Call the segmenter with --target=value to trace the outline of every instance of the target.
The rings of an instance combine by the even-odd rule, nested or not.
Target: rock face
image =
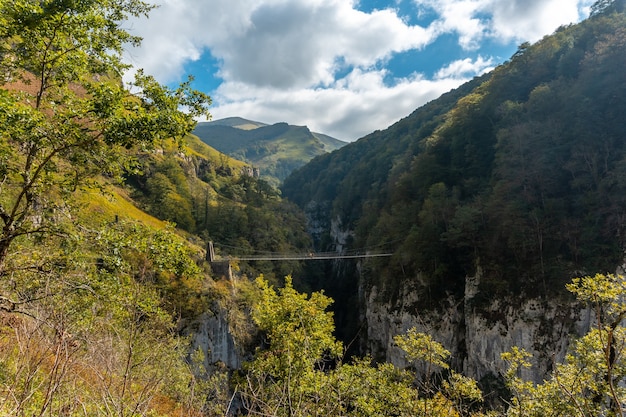
[[[499,299],[489,299],[480,294],[479,286],[481,278],[480,268],[475,276],[466,277],[463,297],[448,296],[436,309],[426,309],[420,299],[418,289],[420,277],[406,281],[398,297],[391,301],[384,301],[383,288],[367,286],[368,277],[363,275],[367,269],[358,264],[359,283],[358,290],[360,323],[367,329],[365,337],[361,337],[361,350],[379,360],[387,361],[401,367],[408,365],[401,350],[394,344],[393,337],[414,327],[419,331],[429,334],[451,352],[450,360],[452,368],[479,381],[500,378],[506,366],[499,356],[515,346],[523,348],[533,355],[532,368],[524,369],[523,378],[540,383],[552,369],[554,363],[563,360],[572,337],[586,333],[591,326],[592,312],[573,302],[564,305],[564,300],[555,300],[511,297]],[[337,252],[341,252],[353,232],[343,229],[341,219],[337,218],[324,222],[325,204],[310,203],[306,210],[309,222],[316,226],[315,233],[320,236],[325,228]],[[338,261],[334,266],[335,275],[340,276],[346,268]]]
[[[227,312],[215,302],[209,311],[201,315],[185,327],[184,333],[191,337],[191,351],[201,350],[204,357],[204,365],[205,369],[210,370],[218,368],[222,369],[224,368],[232,370],[239,369],[242,363],[243,353],[237,346],[229,326]]]
[[[375,287],[365,292],[364,315],[367,326],[367,348],[374,357],[386,360],[400,367],[407,365],[401,350],[393,343],[393,337],[415,327],[419,331],[429,334],[451,352],[451,366],[478,381],[501,376],[506,366],[500,358],[501,354],[517,346],[533,354],[533,367],[524,370],[523,378],[540,383],[552,368],[554,363],[563,361],[572,335],[581,335],[588,331],[592,320],[591,311],[574,304],[565,305],[557,301],[530,299],[496,299],[476,305],[473,300],[477,292],[480,276],[467,278],[464,298],[460,300],[450,297],[436,310],[421,310],[419,298],[416,291],[407,286],[395,302],[381,302],[378,297],[379,289]]]

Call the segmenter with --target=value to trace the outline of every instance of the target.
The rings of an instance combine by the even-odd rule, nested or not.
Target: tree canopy
[[[303,208],[325,208],[320,212],[309,211],[317,223],[327,228],[319,235],[331,234],[331,221],[354,235],[347,247],[359,248],[383,245],[395,253],[394,257],[371,261],[364,276],[368,284],[383,290],[389,300],[409,281],[423,296],[422,301],[432,306],[451,294],[462,297],[466,278],[482,271],[481,291],[487,297],[514,293],[532,296],[563,294],[563,285],[579,271],[611,271],[622,261],[624,241],[624,126],[622,119],[626,111],[624,65],[626,34],[624,28],[626,19],[619,2],[597,2],[595,15],[577,25],[564,26],[535,44],[523,44],[508,62],[416,110],[413,114],[385,130],[371,134],[329,155],[320,156],[285,180],[283,194]],[[332,245],[331,238],[319,242]]]
[[[125,44],[140,42],[138,38],[132,36],[122,27],[125,17],[146,14],[152,6],[140,1],[25,1],[3,1],[0,6],[3,22],[0,34],[1,55],[0,68],[2,75],[0,126],[3,182],[0,215],[3,225],[0,237],[0,266],[5,264],[8,249],[16,238],[36,234],[51,232],[52,224],[45,216],[34,219],[34,209],[41,213],[63,208],[67,195],[86,183],[86,179],[95,174],[117,175],[130,165],[122,150],[137,145],[150,146],[154,141],[170,137],[181,138],[195,126],[194,116],[207,114],[206,106],[211,102],[204,94],[191,90],[188,82],[173,91],[161,86],[152,78],[139,71],[132,86],[123,86],[120,76],[128,67],[121,62],[121,54]]]
[[[173,318],[190,308],[189,301],[202,293],[196,257],[171,231],[158,232],[121,222],[114,224],[83,221],[80,193],[103,184],[102,178],[113,180],[136,168],[132,151],[138,148],[148,149],[166,139],[181,140],[195,125],[194,117],[207,114],[210,97],[191,89],[189,81],[173,91],[158,84],[154,78],[138,71],[132,85],[123,85],[122,73],[129,68],[120,60],[124,45],[140,42],[123,27],[128,16],[146,15],[153,6],[141,1],[1,0],[0,5],[0,342],[0,413],[8,415],[107,415],[132,416],[154,413],[157,408],[198,410],[198,406],[190,390],[195,380],[185,360],[185,342],[176,336]]]

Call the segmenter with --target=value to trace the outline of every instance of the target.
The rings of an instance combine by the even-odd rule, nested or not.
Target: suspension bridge
[[[210,262],[223,261],[285,261],[300,260],[304,261],[309,260],[326,260],[349,259],[374,258],[379,257],[388,257],[393,255],[393,253],[380,252],[361,250],[353,250],[345,253],[329,252],[284,253],[274,252],[265,252],[254,255],[227,255],[221,254],[220,258],[216,258],[213,242],[209,242],[207,252],[207,258]],[[227,248],[236,250],[243,250],[241,248],[215,243],[215,245],[223,249]]]

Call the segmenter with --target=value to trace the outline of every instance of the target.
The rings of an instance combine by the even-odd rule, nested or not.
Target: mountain
[[[534,45],[523,44],[507,63],[422,107],[389,128],[371,134],[331,154],[318,157],[289,176],[282,186],[283,195],[305,208],[318,250],[367,250],[390,252],[393,256],[376,258],[355,265],[341,264],[312,286],[325,287],[338,304],[337,317],[348,325],[366,327],[362,348],[387,360],[396,360],[389,336],[413,326],[426,331],[433,330],[459,360],[457,364],[478,378],[498,378],[499,353],[516,344],[533,352],[545,371],[552,363],[545,350],[562,352],[568,337],[584,327],[583,315],[565,294],[564,285],[576,276],[615,271],[624,261],[626,238],[626,81],[626,18],[622,2],[597,2],[591,17],[582,23],[561,28]],[[350,311],[342,311],[340,306],[350,306]]]
[[[267,124],[259,122],[249,120],[238,117],[231,117],[217,120],[207,123],[210,125],[228,126],[244,130],[250,130],[255,129],[259,127],[267,126]],[[199,123],[199,126],[205,125],[205,123]]]
[[[346,143],[326,135],[312,132],[305,126],[295,126],[284,123],[269,125],[235,117],[215,121],[199,123],[193,133],[206,143],[223,153],[251,164],[260,169],[261,176],[273,185],[278,185],[292,171],[317,156],[340,148]]]
[[[625,278],[595,276],[593,271],[623,270],[626,233],[626,31],[625,2],[600,1],[594,6],[591,20],[562,29],[535,45],[523,45],[510,62],[419,109],[399,123],[330,154],[321,154],[284,181],[284,193],[306,210],[316,248],[359,255],[360,261],[322,261],[305,230],[305,214],[267,183],[251,176],[251,167],[216,150],[192,135],[181,137],[194,123],[194,115],[178,111],[189,102],[201,107],[205,97],[183,87],[172,92],[139,73],[132,94],[121,80],[103,75],[120,73],[120,56],[107,54],[130,36],[114,17],[137,9],[123,4],[48,2],[38,9],[18,0],[3,13],[4,42],[0,56],[0,223],[0,415],[425,415],[557,415],[621,415],[623,410]],[[285,131],[291,127],[231,119],[221,128]],[[336,328],[350,347],[358,344],[369,356],[350,359],[333,335]],[[569,286],[579,299],[567,298],[560,289],[569,277],[590,274]],[[538,369],[525,369],[526,354],[515,346],[533,353]],[[499,409],[482,408],[482,400],[503,399]],[[291,284],[310,290],[325,286],[326,293],[301,294]],[[571,335],[585,334],[566,357]],[[326,310],[331,292],[336,299],[335,316]],[[485,390],[482,396],[464,375],[474,377]],[[42,69],[38,78],[28,70]]]

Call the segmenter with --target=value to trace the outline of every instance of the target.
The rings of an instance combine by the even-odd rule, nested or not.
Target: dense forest
[[[623,260],[626,171],[624,147],[626,104],[626,80],[623,68],[626,63],[626,20],[619,2],[606,5],[597,2],[592,17],[580,24],[563,27],[534,45],[523,44],[507,63],[428,104],[384,131],[375,132],[333,154],[320,156],[288,178],[282,188],[284,195],[302,207],[326,207],[324,218],[340,220],[344,228],[354,233],[350,248],[385,246],[396,254],[391,258],[370,263],[366,279],[385,288],[391,298],[405,280],[420,278],[425,296],[435,304],[443,296],[463,292],[465,277],[481,269],[483,292],[487,298],[504,293],[551,296],[562,291],[564,283],[578,274],[613,271]],[[316,238],[316,245],[332,244],[327,235]]]
[[[623,1],[598,1],[591,18],[579,25],[563,28],[535,45],[524,45],[508,63],[429,104],[397,124],[311,162],[285,182],[283,193],[249,174],[247,165],[219,153],[191,134],[197,117],[208,114],[209,96],[190,88],[190,80],[171,90],[139,70],[131,86],[122,84],[119,75],[129,68],[120,61],[124,44],[141,42],[124,30],[124,18],[148,14],[153,6],[138,0],[0,0],[0,416],[217,416],[236,415],[291,416],[463,416],[624,415],[626,362],[624,351],[624,277],[602,273],[621,261],[624,173],[620,139],[624,138],[626,30]],[[451,353],[430,335],[411,329],[392,338],[409,365],[404,369],[366,356],[348,356],[348,344],[338,339],[332,299],[322,291],[308,291],[335,279],[329,289],[350,286],[321,267],[310,268],[299,262],[235,262],[236,279],[217,277],[206,258],[206,244],[214,241],[218,256],[312,251],[333,243],[329,232],[308,236],[303,208],[313,201],[330,218],[338,215],[354,233],[352,247],[373,247],[385,242],[395,257],[359,266],[371,283],[382,283],[391,297],[404,280],[423,272],[429,300],[458,290],[461,277],[479,266],[487,272],[483,291],[496,298],[500,291],[567,293],[595,311],[597,321],[539,386],[519,377],[529,360],[527,352],[515,348],[503,355],[502,390],[482,392],[478,383],[451,366]],[[190,323],[204,315],[215,316],[226,316],[229,336],[246,349],[243,366],[227,370],[223,363],[209,363],[204,351],[193,347]],[[334,311],[352,307],[340,298]]]

